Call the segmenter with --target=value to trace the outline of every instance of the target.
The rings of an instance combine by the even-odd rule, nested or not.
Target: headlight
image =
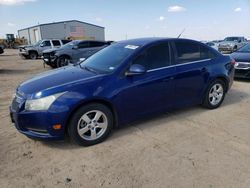
[[[25,103],[25,110],[32,111],[41,111],[48,110],[52,103],[59,97],[65,93],[65,92],[61,93],[60,93],[52,95],[38,99],[27,100]]]

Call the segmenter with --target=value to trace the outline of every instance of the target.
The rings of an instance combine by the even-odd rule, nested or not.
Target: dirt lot
[[[207,110],[198,106],[172,112],[147,120],[138,122],[124,128],[115,131],[107,141],[98,145],[90,147],[80,147],[72,144],[68,141],[50,142],[33,141],[18,133],[10,121],[8,113],[8,107],[11,101],[16,86],[22,81],[38,73],[49,69],[44,69],[41,60],[22,60],[17,54],[17,50],[9,50],[4,54],[0,56],[0,116],[1,120],[0,129],[0,187],[123,187],[174,187],[221,188],[250,187],[250,82],[242,81],[235,81],[222,106],[216,110]]]

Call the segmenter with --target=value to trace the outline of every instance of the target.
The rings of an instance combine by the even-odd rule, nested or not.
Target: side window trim
[[[176,64],[165,67],[158,68],[149,70],[146,72],[151,72],[163,69],[171,68],[176,67],[183,66],[189,64],[193,64],[201,62],[209,61],[212,59],[210,58],[208,59],[204,59],[196,61],[187,62],[182,64]]]

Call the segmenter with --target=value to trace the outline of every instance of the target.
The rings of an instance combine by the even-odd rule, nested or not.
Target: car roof
[[[199,42],[194,40],[182,38],[165,38],[153,37],[151,38],[145,38],[131,39],[117,42],[116,44],[127,45],[128,45],[145,46],[159,42],[169,41],[174,40],[187,41],[199,43]]]

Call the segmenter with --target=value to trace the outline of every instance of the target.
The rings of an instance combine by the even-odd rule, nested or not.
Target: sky
[[[5,38],[5,33],[13,33],[17,36],[17,30],[39,24],[69,20],[77,20],[87,22],[105,27],[105,40],[115,40],[115,41],[133,38],[148,37],[176,37],[184,30],[182,37],[200,40],[217,40],[225,38],[227,36],[244,36],[250,39],[250,0],[0,0],[0,38]]]

